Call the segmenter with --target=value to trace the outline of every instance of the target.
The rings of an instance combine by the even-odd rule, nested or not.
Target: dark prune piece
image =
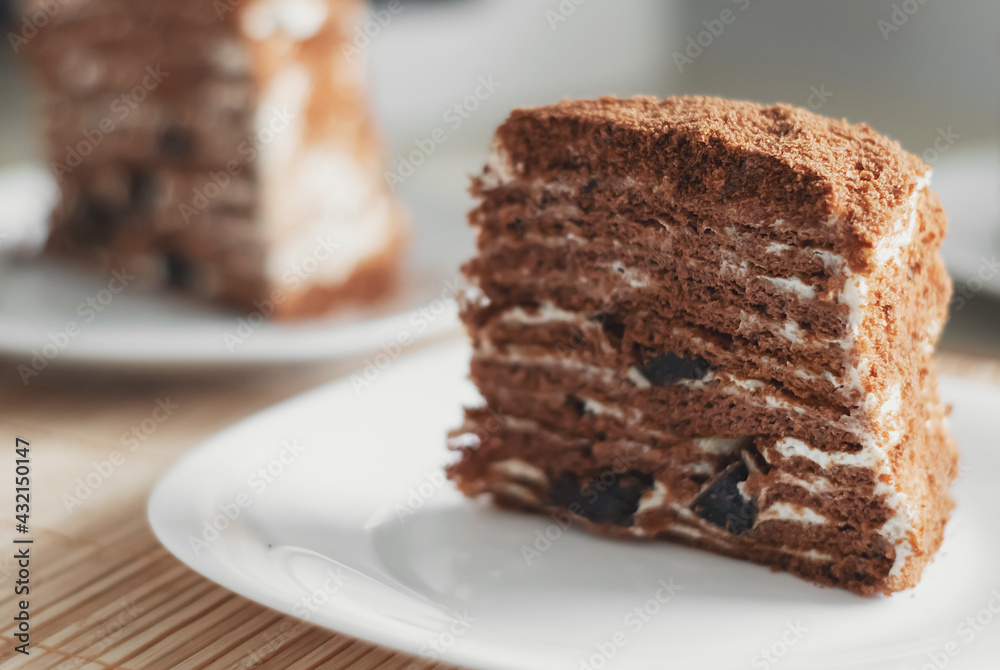
[[[129,176],[129,201],[134,208],[144,211],[151,209],[156,198],[157,192],[157,182],[156,178],[152,173],[145,170],[133,170]]]
[[[167,251],[163,257],[165,281],[167,287],[177,289],[186,289],[193,287],[195,276],[195,269],[192,263],[183,255],[175,251]]]
[[[120,211],[113,206],[101,200],[87,197],[78,206],[67,223],[67,227],[73,243],[82,246],[88,246],[104,244],[112,239],[121,222]]]
[[[701,380],[712,370],[712,366],[702,357],[687,358],[676,354],[671,351],[646,362],[641,369],[643,375],[653,386],[663,386],[683,380]]]
[[[584,401],[572,394],[566,394],[566,402],[578,416],[584,416],[586,413],[586,407]]]
[[[595,523],[607,523],[625,527],[633,525],[633,516],[644,493],[653,486],[652,475],[633,470],[620,474],[608,469],[581,485],[576,473],[567,470],[561,472],[554,478],[550,491],[550,503],[562,507]]]
[[[190,131],[176,126],[171,126],[164,130],[160,135],[158,139],[158,145],[160,153],[167,158],[176,159],[186,159],[191,158],[194,152],[195,142],[193,135]]]
[[[616,314],[602,311],[593,316],[591,320],[601,325],[603,331],[609,335],[613,342],[620,342],[624,336],[625,330],[625,324],[618,318]]]
[[[741,459],[727,466],[706,489],[696,497],[690,508],[695,514],[709,522],[727,530],[732,534],[739,535],[747,532],[752,529],[756,516],[756,501],[752,498],[747,498],[739,491],[738,484],[748,479],[749,471]]]

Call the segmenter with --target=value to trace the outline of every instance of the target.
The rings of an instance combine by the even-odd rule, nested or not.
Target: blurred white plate
[[[439,193],[424,194],[428,187],[455,167],[439,161],[437,169],[429,166],[403,190],[420,233],[404,273],[401,292],[390,301],[375,308],[356,308],[325,318],[289,323],[250,321],[244,315],[210,308],[167,294],[123,291],[105,306],[89,304],[107,288],[107,280],[66,268],[51,261],[22,258],[26,251],[37,248],[44,239],[44,223],[56,194],[53,180],[38,167],[24,166],[0,172],[0,353],[31,369],[40,370],[51,364],[80,363],[153,367],[185,365],[214,366],[305,362],[349,356],[388,346],[402,338],[408,343],[458,327],[454,295],[460,262],[471,254],[472,244],[465,222],[464,182],[455,189],[456,196],[442,201]]]
[[[931,186],[940,196],[949,220],[948,234],[942,248],[942,254],[949,272],[955,281],[956,295],[971,296],[981,291],[1000,297],[1000,271],[997,264],[1000,259],[1000,147],[991,141],[975,149],[958,149],[944,154],[935,166]]]
[[[953,490],[959,504],[943,547],[915,590],[868,599],[838,590],[821,588],[766,568],[666,543],[616,542],[560,528],[545,518],[499,511],[461,497],[443,477],[446,431],[460,423],[462,405],[477,397],[466,380],[469,348],[458,343],[428,350],[395,362],[368,385],[349,377],[258,414],[226,430],[185,456],[158,484],[148,506],[152,527],[165,546],[193,569],[229,589],[272,608],[334,630],[413,653],[478,668],[696,668],[703,670],[742,668],[909,670],[923,667],[945,653],[951,670],[995,670],[1000,638],[1000,544],[995,515],[995,477],[1000,468],[1000,452],[994,448],[1000,389],[951,378],[943,383],[944,396],[955,405],[952,428],[964,451],[964,474]],[[529,565],[522,553],[524,546],[542,549]],[[663,584],[679,587],[669,601]]]

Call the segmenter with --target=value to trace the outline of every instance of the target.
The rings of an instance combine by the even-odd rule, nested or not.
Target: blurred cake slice
[[[367,108],[362,64],[343,49],[364,5],[360,0],[246,0],[242,2],[82,0],[63,7],[24,49],[39,84],[49,162],[62,190],[62,200],[52,218],[47,251],[109,271],[125,268],[142,283],[170,287],[250,311],[273,310],[278,318],[321,314],[344,302],[375,300],[393,287],[404,239],[404,218],[381,177],[381,152]]]
[[[471,410],[450,443],[462,456],[448,473],[466,495],[490,494],[499,505],[549,513],[569,513],[580,526],[611,536],[669,539],[783,569],[813,581],[865,594],[894,592],[914,585],[940,543],[953,504],[947,491],[957,472],[957,451],[945,428],[945,410],[937,394],[932,353],[944,321],[951,288],[938,252],[947,224],[924,163],[866,126],[826,119],[797,108],[694,97],[585,100],[514,112],[497,132],[488,166],[472,187],[480,202],[469,218],[478,231],[478,256],[464,267],[471,287],[462,312],[475,349],[470,372],[486,403]]]

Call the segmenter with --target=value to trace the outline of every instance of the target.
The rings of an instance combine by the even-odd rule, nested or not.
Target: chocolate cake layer
[[[951,287],[937,252],[945,231],[945,214],[928,186],[930,168],[864,126],[852,126],[785,106],[770,107],[706,98],[566,102],[554,107],[516,111],[497,132],[490,162],[471,190],[481,201],[469,219],[478,229],[479,255],[464,267],[471,286],[461,310],[475,349],[470,375],[486,401],[486,410],[472,410],[454,440],[463,458],[448,471],[466,494],[491,493],[502,504],[547,512],[562,511],[599,533],[676,539],[791,570],[805,577],[864,593],[891,592],[912,586],[937,547],[952,503],[946,491],[956,472],[957,453],[943,427],[944,411],[936,392],[931,356],[945,317]],[[584,506],[611,458],[633,458],[594,508]],[[484,416],[504,418],[502,429],[487,432]]]

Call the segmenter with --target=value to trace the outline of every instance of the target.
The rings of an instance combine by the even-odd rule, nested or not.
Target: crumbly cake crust
[[[463,268],[472,286],[461,310],[475,350],[470,372],[487,405],[470,411],[451,443],[463,455],[448,473],[466,495],[490,494],[502,505],[543,512],[572,511],[577,522],[595,532],[618,536],[672,539],[788,570],[805,578],[864,594],[889,593],[912,586],[939,545],[952,503],[947,491],[957,472],[957,451],[946,431],[931,355],[944,321],[951,287],[938,252],[947,222],[921,161],[865,126],[853,126],[783,105],[773,107],[708,98],[579,101],[515,112],[497,132],[490,161],[471,189],[481,202],[469,217],[478,230],[479,254]]]
[[[577,146],[581,137],[603,144],[606,169],[670,189],[691,208],[709,213],[730,210],[733,218],[749,224],[780,219],[804,231],[812,231],[818,222],[835,221],[820,233],[845,251],[853,269],[864,269],[865,252],[885,235],[891,218],[912,194],[917,178],[929,169],[919,158],[865,125],[826,118],[786,104],[767,105],[697,96],[660,99],[649,97],[571,101],[548,107],[515,110],[497,133],[497,141],[504,149],[518,175],[545,179],[560,171],[587,173],[577,162],[582,155]]]

